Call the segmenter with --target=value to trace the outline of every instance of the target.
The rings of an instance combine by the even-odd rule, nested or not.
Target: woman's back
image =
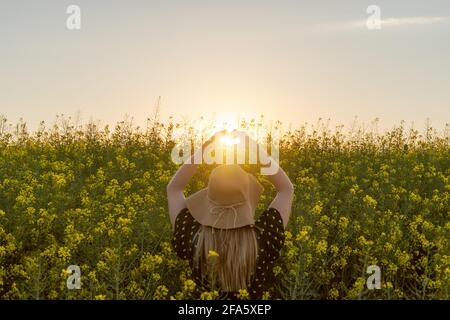
[[[279,213],[274,207],[264,211],[253,226],[245,226],[241,228],[226,230],[203,226],[194,219],[187,208],[181,211],[176,220],[173,241],[174,248],[179,257],[189,261],[193,271],[193,275],[199,289],[203,291],[219,290],[229,298],[233,298],[239,289],[247,289],[252,299],[260,299],[266,283],[272,276],[272,268],[284,243],[283,223]]]

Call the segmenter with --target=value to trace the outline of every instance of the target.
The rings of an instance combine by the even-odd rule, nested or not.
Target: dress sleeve
[[[198,229],[200,225],[192,216],[187,208],[183,208],[180,212],[177,217],[175,222],[174,233],[172,243],[174,250],[181,259],[189,260],[192,256],[193,244],[193,238]]]
[[[279,212],[274,208],[269,208],[262,213],[255,225],[257,226],[260,231],[259,235],[260,239],[259,243],[260,243],[264,258],[267,262],[272,263],[280,256],[280,251],[283,247],[285,238],[284,233],[284,228],[281,216]]]

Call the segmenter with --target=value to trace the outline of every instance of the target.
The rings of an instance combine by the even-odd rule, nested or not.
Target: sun
[[[224,145],[229,146],[237,144],[240,142],[240,139],[236,137],[232,137],[228,135],[225,135],[219,139],[219,142]]]
[[[197,120],[192,122],[192,126],[190,127],[194,136],[197,141],[205,141],[212,137],[217,133],[222,132],[221,137],[217,139],[217,142],[223,146],[233,146],[242,143],[242,137],[237,137],[235,132],[243,132],[256,141],[262,141],[266,135],[267,127],[258,124],[254,124],[255,117],[249,115],[238,113],[240,114],[223,113],[219,114],[215,113],[214,115],[202,117]],[[179,127],[179,137],[185,136],[186,127]]]

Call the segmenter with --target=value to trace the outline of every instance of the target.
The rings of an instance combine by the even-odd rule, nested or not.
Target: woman
[[[170,220],[174,228],[173,246],[179,257],[188,260],[198,285],[206,290],[218,290],[233,299],[240,289],[246,289],[253,299],[261,298],[265,283],[272,270],[274,262],[278,257],[284,242],[284,231],[289,219],[293,195],[293,185],[283,170],[277,166],[277,173],[266,177],[274,185],[277,193],[267,210],[262,213],[257,221],[255,221],[255,209],[263,189],[255,177],[244,171],[239,165],[220,165],[211,172],[207,188],[201,190],[185,199],[183,191],[199,166],[193,163],[194,155],[191,160],[182,165],[173,177],[167,187]],[[204,145],[203,149],[210,143],[216,142],[221,134],[217,134]]]

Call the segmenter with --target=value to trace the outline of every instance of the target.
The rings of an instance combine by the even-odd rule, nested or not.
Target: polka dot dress
[[[279,257],[280,251],[284,244],[284,229],[282,220],[279,212],[273,208],[269,208],[263,212],[255,223],[255,229],[258,242],[258,256],[256,270],[249,289],[248,290],[252,299],[260,299],[267,283],[271,281],[273,276],[272,269],[277,258]],[[191,266],[193,265],[194,239],[196,233],[199,229],[200,225],[192,216],[186,207],[179,214],[176,219],[173,239],[172,244],[177,255],[182,259],[188,260]],[[193,269],[194,277],[198,283],[202,277]]]

